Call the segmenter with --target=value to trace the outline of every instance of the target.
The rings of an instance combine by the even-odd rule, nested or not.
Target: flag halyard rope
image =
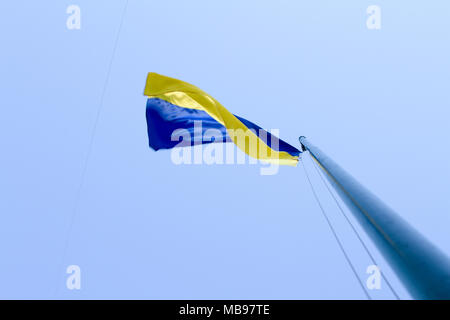
[[[93,126],[91,131],[86,155],[83,164],[80,181],[76,192],[73,210],[72,211],[69,220],[68,230],[66,232],[66,237],[63,249],[63,255],[57,272],[58,276],[54,294],[57,296],[59,287],[58,283],[61,277],[59,272],[62,268],[66,259],[66,258],[75,218],[79,211],[82,190],[85,183],[89,161],[90,160],[93,148],[95,135],[97,131],[97,128],[101,113],[103,109],[104,101],[111,73],[113,63],[115,58],[119,40],[126,14],[129,0],[126,1],[121,13],[119,25],[114,42],[112,51],[107,70],[105,81],[101,92],[100,101],[96,113]]]
[[[374,265],[379,266],[365,243],[357,230],[344,211],[342,207],[339,203],[336,197],[330,188],[319,168],[316,162],[311,155],[309,151],[308,153],[309,157],[317,173],[328,191],[334,200],[341,213],[357,237],[359,241],[368,255]],[[401,300],[399,296],[387,278],[381,270],[381,275],[382,277],[397,300]]]
[[[356,270],[338,236],[328,216],[325,211],[315,190],[308,173],[304,164],[303,157],[301,157],[300,160],[308,182],[314,197],[333,235],[335,240],[344,256],[344,257],[352,271],[355,277],[362,289],[364,293],[368,300],[372,300],[363,283],[359,277]]]

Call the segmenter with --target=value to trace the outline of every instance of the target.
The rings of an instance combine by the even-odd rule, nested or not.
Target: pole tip
[[[306,149],[302,142],[302,139],[306,139],[306,137],[304,136],[300,136],[299,139],[300,144],[302,148],[302,151],[306,151]]]

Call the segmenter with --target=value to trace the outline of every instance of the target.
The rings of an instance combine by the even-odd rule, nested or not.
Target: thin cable
[[[308,151],[309,156],[310,160],[313,164],[313,166],[316,170],[317,173],[320,177],[323,183],[334,200],[337,206],[347,222],[351,227],[353,231],[356,235],[366,252],[370,258],[374,265],[378,265],[375,259],[364,242],[362,238],[342,208],[334,194],[331,190],[320,171],[316,162],[311,155],[312,154]],[[382,277],[385,281],[393,294],[398,301],[400,298],[386,277],[382,271],[381,273]]]
[[[112,67],[116,52],[120,35],[122,28],[128,5],[129,0],[126,0],[121,16],[119,26],[114,43],[112,52],[107,71],[105,82],[102,89],[99,105],[97,111],[95,118],[88,145],[87,153],[84,161],[79,185],[78,186],[75,199],[74,209],[73,209],[69,223],[65,244],[63,256],[60,267],[58,270],[58,274],[63,265],[66,258],[67,252],[75,218],[79,210],[79,205],[81,197],[81,192],[85,182],[88,165],[92,152],[93,147],[94,139],[96,133],[100,115],[102,111],[107,88],[109,83]],[[59,277],[58,278],[58,282],[56,286],[55,295],[58,293],[58,289]]]
[[[358,275],[355,268],[352,263],[341,242],[323,207],[317,195],[305,166],[302,157],[300,160],[311,189],[314,196],[318,205],[320,208],[323,215],[326,220],[329,227],[331,231],[346,260],[354,274],[355,277],[360,285],[366,296],[368,300],[372,300],[361,280]]]

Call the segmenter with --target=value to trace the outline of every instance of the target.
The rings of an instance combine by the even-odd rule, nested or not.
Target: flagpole
[[[349,207],[356,218],[377,246],[414,299],[450,299],[450,259],[382,201],[362,185],[330,158],[303,136],[299,137],[303,151],[308,150],[314,159],[325,172],[327,177],[342,199]]]

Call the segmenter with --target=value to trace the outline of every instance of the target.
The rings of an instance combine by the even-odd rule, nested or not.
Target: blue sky
[[[125,1],[76,1],[5,1],[0,4],[1,63],[0,172],[0,253],[0,298],[79,298],[302,299],[364,299],[365,297],[334,240],[306,182],[302,168],[282,167],[276,176],[260,176],[258,165],[175,166],[170,160],[170,152],[154,152],[147,147],[144,88],[146,73],[152,71],[191,82],[209,93],[231,111],[268,129],[279,129],[281,138],[298,147],[297,137],[304,134],[449,255],[450,170],[448,141],[450,49],[448,12],[450,5],[443,1],[430,3],[415,1],[307,1],[129,1],[111,69],[82,187],[77,195]],[[370,262],[305,157],[305,164],[363,282],[367,278],[366,269]],[[66,290],[64,269],[73,263],[81,267],[82,290]],[[66,29],[66,7],[76,3],[81,9],[81,30]],[[410,297],[369,240],[365,239],[402,298]],[[368,30],[366,8],[375,4],[381,6],[381,30]],[[393,298],[385,284],[381,290],[371,292],[374,298]]]

